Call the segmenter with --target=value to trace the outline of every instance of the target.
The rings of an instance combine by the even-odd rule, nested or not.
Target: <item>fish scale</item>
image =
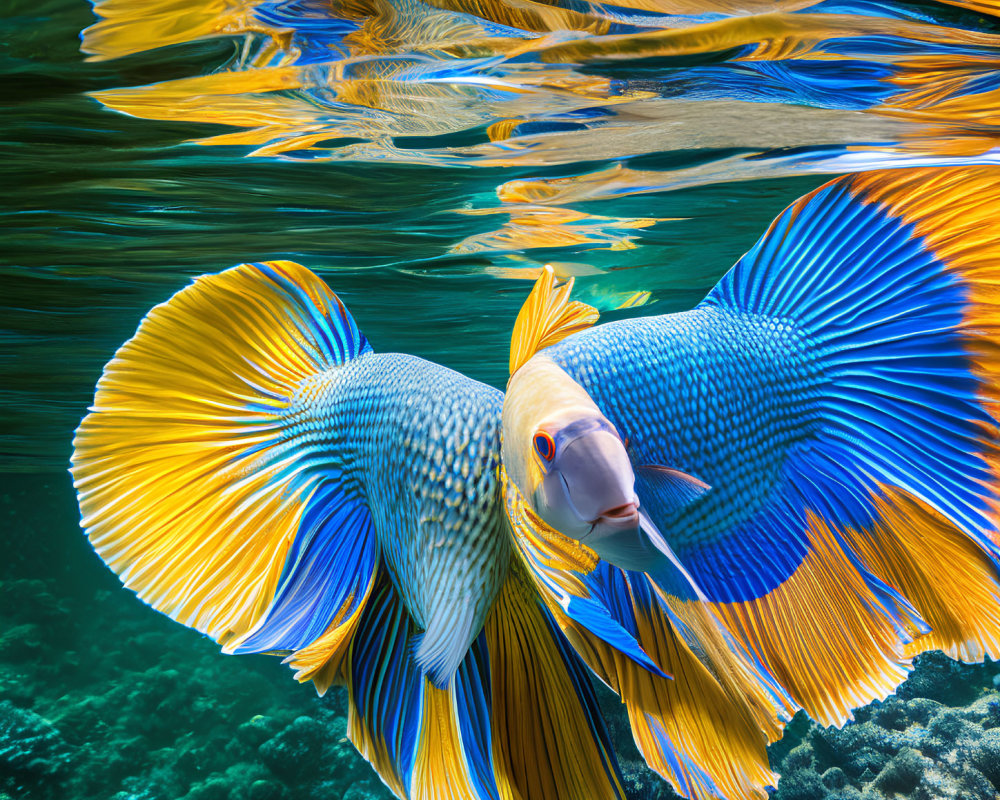
[[[662,531],[679,551],[722,536],[759,509],[780,480],[782,465],[793,448],[804,448],[819,422],[811,404],[822,382],[821,371],[809,354],[803,334],[792,326],[703,306],[692,311],[651,318],[623,320],[589,329],[545,351],[584,387],[629,440],[633,464],[663,464],[691,473],[712,486],[712,491],[662,517],[668,526]],[[616,365],[637,361],[642,369],[621,370]]]
[[[500,413],[503,393],[451,370],[405,354],[367,353],[311,379],[297,394],[288,413],[298,418],[288,432],[298,447],[309,447],[314,463],[341,470],[339,480],[363,497],[375,523],[379,547],[395,585],[412,617],[424,628],[435,611],[466,598],[473,599],[473,626],[478,631],[506,574],[509,555],[499,494]]]

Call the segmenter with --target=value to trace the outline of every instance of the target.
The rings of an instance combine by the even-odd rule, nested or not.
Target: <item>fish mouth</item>
[[[609,528],[615,528],[624,530],[638,528],[640,519],[638,502],[633,500],[629,502],[619,505],[605,511],[595,519],[591,521],[592,531],[599,526]]]

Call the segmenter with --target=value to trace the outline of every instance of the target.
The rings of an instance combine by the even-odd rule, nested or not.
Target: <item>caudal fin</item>
[[[912,654],[935,647],[964,660],[1000,657],[1000,540],[997,533],[1000,508],[1000,413],[1000,169],[891,170],[837,179],[794,203],[708,297],[703,306],[753,321],[764,336],[785,341],[787,369],[798,377],[805,438],[784,463],[783,486],[725,553],[750,567],[731,601],[716,604],[723,617],[811,715],[827,723],[844,722],[852,708],[890,692],[905,677]],[[800,562],[788,576],[782,564]]]
[[[615,800],[624,797],[616,760],[583,667],[569,649],[525,578],[512,570],[485,625],[448,686],[439,688],[421,674],[412,657],[416,628],[383,570],[351,647],[348,688],[350,700],[349,734],[397,797],[417,800]]]
[[[240,265],[217,275],[204,276],[149,312],[137,331],[106,366],[91,409],[75,434],[72,470],[84,528],[97,553],[141,599],[172,618],[217,640],[226,652],[287,652],[300,680],[314,679],[321,692],[334,680],[375,577],[378,561],[373,525],[366,506],[339,483],[337,473],[312,459],[301,417],[303,394],[317,377],[371,350],[340,300],[310,271],[289,261]]]

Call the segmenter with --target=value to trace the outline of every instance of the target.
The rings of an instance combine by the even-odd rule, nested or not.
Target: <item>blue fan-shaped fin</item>
[[[810,714],[824,722],[843,722],[854,707],[891,692],[908,671],[912,654],[933,645],[973,658],[997,651],[999,616],[990,600],[1000,588],[996,537],[998,489],[993,443],[997,425],[992,408],[997,317],[993,286],[1000,272],[1000,224],[993,210],[1000,196],[1000,172],[983,169],[896,171],[840,178],[793,204],[711,293],[701,308],[744,325],[747,339],[768,342],[796,378],[789,391],[802,393],[780,399],[800,416],[787,415],[784,425],[801,427],[799,441],[788,448],[779,473],[760,482],[765,502],[732,527],[684,548],[683,560],[735,632],[747,642]],[[962,566],[931,575],[929,540],[954,555]],[[788,647],[793,631],[813,631],[802,646]]]
[[[364,600],[378,566],[374,527],[367,508],[357,499],[346,494],[337,480],[319,485],[309,501],[288,555],[275,599],[261,623],[245,637],[227,648],[232,654],[301,649],[319,637],[334,620],[352,617]]]

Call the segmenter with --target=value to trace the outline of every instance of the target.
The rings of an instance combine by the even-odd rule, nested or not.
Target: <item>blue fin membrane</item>
[[[994,286],[1000,277],[1000,169],[898,170],[839,178],[792,204],[707,297],[700,309],[747,326],[747,336],[766,343],[776,374],[787,376],[774,408],[761,410],[757,424],[764,425],[777,407],[782,426],[801,431],[775,477],[760,471],[755,492],[765,500],[731,527],[684,548],[683,561],[728,625],[811,716],[826,724],[845,722],[853,708],[890,693],[907,674],[913,653],[937,647],[969,661],[999,655],[1000,627],[997,522],[996,388],[998,320]],[[934,553],[949,553],[955,558],[944,570]]]
[[[284,573],[279,581],[278,590],[267,614],[247,637],[227,647],[228,652],[245,653],[302,649],[320,637],[334,618],[350,618],[356,613],[370,590],[377,562],[375,534],[369,513],[363,505],[346,495],[337,483],[320,485],[308,502],[294,542],[286,558]]]

